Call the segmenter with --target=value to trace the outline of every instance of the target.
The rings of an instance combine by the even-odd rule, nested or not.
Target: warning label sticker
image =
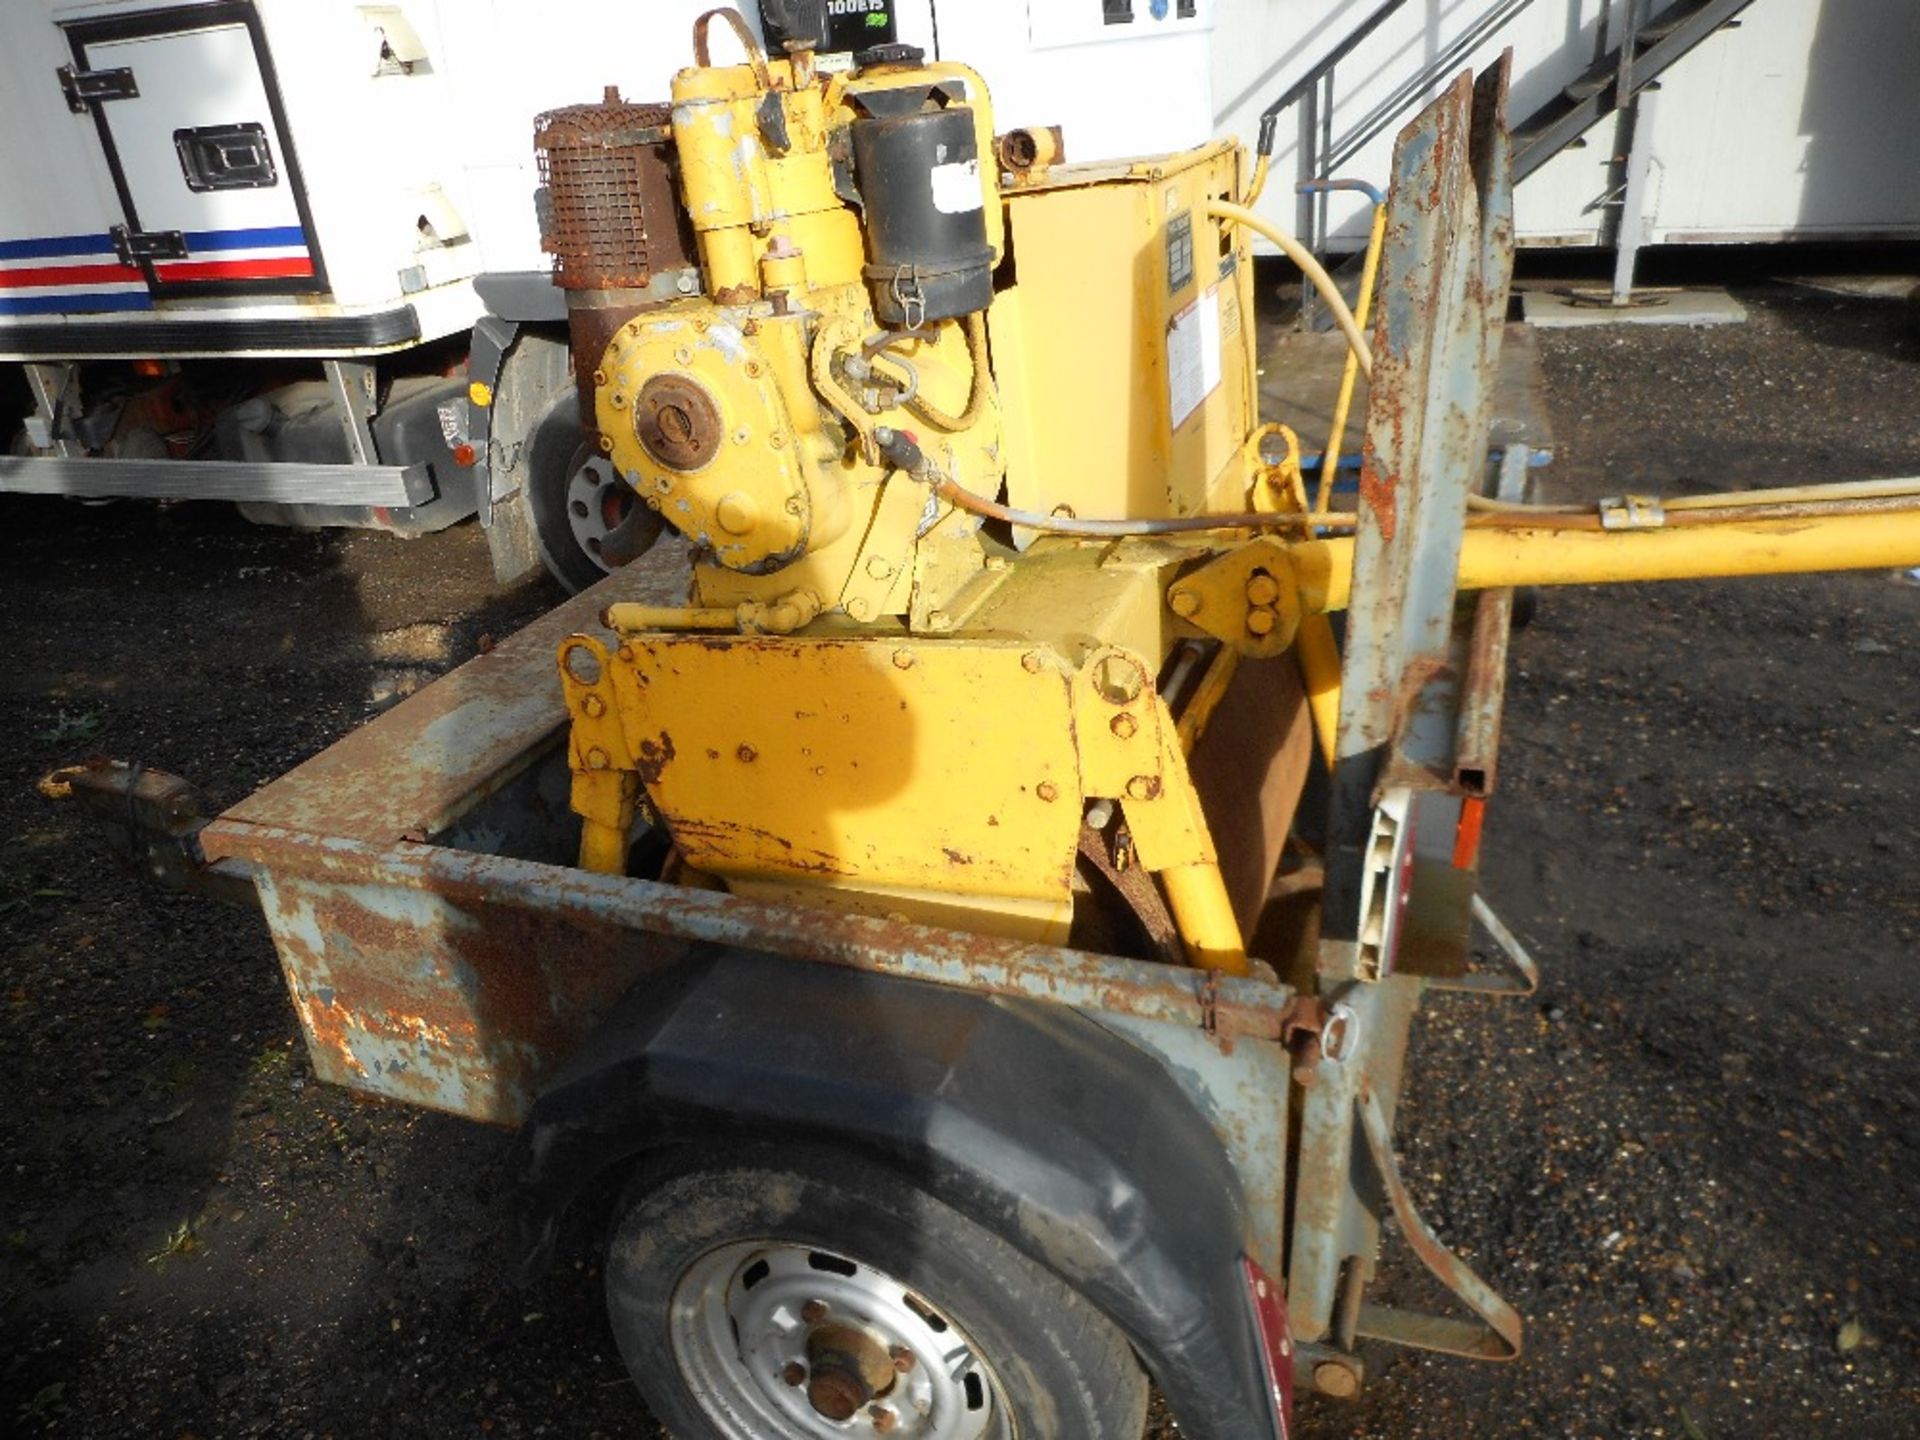
[[[1216,283],[1173,317],[1167,332],[1167,372],[1171,427],[1177,430],[1222,381],[1220,287]]]

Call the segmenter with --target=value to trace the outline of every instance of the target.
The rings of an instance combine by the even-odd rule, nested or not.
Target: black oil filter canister
[[[865,268],[878,320],[890,328],[913,329],[930,322],[962,316],[985,308],[992,300],[992,252],[988,243],[974,111],[964,104],[858,119],[851,125],[857,188],[864,208],[870,261]]]

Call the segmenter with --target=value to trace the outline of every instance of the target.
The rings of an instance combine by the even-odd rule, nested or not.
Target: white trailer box
[[[0,156],[0,356],[28,359],[157,355],[372,354],[465,330],[478,313],[469,281],[482,261],[458,199],[458,119],[434,60],[444,53],[432,8],[271,0],[157,6],[12,0],[0,10],[0,120],[9,142]]]

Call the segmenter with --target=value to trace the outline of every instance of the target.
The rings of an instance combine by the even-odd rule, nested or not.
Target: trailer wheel
[[[551,575],[571,592],[579,591],[644,553],[661,534],[662,518],[638,499],[609,463],[583,436],[572,392],[562,393],[536,430],[528,470],[528,502],[541,555]]]
[[[629,1186],[610,1243],[605,1282],[612,1325],[628,1368],[654,1414],[680,1440],[822,1440],[854,1433],[920,1440],[1140,1440],[1146,1420],[1146,1379],[1124,1337],[1071,1288],[920,1187],[876,1165],[802,1146],[679,1153]]]

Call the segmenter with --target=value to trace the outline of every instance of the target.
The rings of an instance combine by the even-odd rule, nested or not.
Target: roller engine
[[[1006,462],[984,319],[1005,245],[985,85],[963,66],[923,64],[909,47],[887,47],[852,75],[820,76],[807,53],[722,68],[705,64],[707,16],[696,41],[703,63],[677,76],[670,106],[608,102],[550,113],[540,123],[550,246],[567,296],[588,421],[620,479],[696,547],[699,603],[748,607],[758,629],[789,630],[823,612],[864,620],[939,609],[970,568],[955,553],[979,550],[967,534],[919,534],[924,495],[905,479],[893,504],[882,506],[891,472],[877,437],[892,431],[916,434],[930,462],[974,491],[997,492]]]
[[[613,605],[605,618],[624,644],[574,637],[563,650],[586,867],[624,872],[642,790],[687,876],[739,892],[1061,942],[1077,922],[1118,915],[1133,944],[1239,971],[1307,768],[1302,693],[1291,663],[1245,667],[1237,689],[1268,715],[1213,805],[1249,833],[1239,892],[1224,881],[1169,701],[1188,702],[1216,645],[1203,624],[1169,611],[1161,593],[1189,557],[1170,530],[1214,530],[1248,506],[1295,508],[1298,472],[1263,460],[1255,416],[1250,253],[1216,208],[1245,197],[1241,150],[1229,141],[1137,163],[1065,165],[1057,131],[995,136],[988,88],[972,70],[888,45],[829,75],[802,43],[767,59],[732,10],[696,23],[694,57],[663,106],[607,101],[547,114],[539,124],[549,247],[566,294],[583,407],[611,469],[645,502],[632,547],[657,515],[692,543],[690,606]],[[1103,797],[1128,863],[1148,872],[1088,904],[1081,811]],[[1265,600],[1251,623],[1218,606],[1234,641],[1280,658],[1292,634]],[[711,64],[713,20],[733,25],[745,63]],[[1187,691],[1158,693],[1171,665]],[[1230,798],[1254,778],[1252,810]]]

